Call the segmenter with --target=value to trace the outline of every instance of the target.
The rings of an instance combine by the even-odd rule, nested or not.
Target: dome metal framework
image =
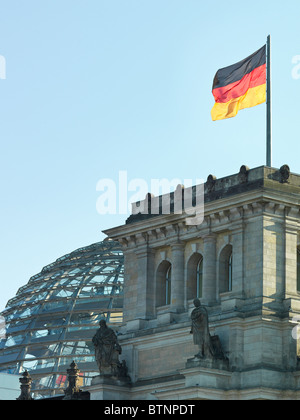
[[[15,297],[10,300],[1,315],[5,322],[6,331],[5,339],[0,340],[0,372],[19,374],[27,370],[33,379],[32,389],[34,398],[39,398],[63,393],[66,381],[66,373],[72,361],[76,362],[81,372],[80,386],[89,385],[92,377],[99,374],[94,355],[94,347],[91,340],[97,329],[99,321],[104,318],[110,324],[117,324],[122,323],[124,263],[123,255],[120,245],[113,241],[107,239],[103,241],[77,250],[60,258],[53,263],[47,266],[38,274],[30,278],[29,282],[19,289]]]

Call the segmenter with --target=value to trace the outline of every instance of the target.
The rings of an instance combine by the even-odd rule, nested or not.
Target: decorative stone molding
[[[143,233],[137,233],[135,236],[135,242],[136,246],[143,245],[147,244],[148,242],[148,234],[145,232],[141,232]]]
[[[211,225],[215,225],[220,223],[220,218],[218,213],[213,213],[209,215],[211,221]]]
[[[243,209],[244,215],[245,217],[250,216],[253,214],[253,208],[251,204],[245,204],[244,206],[243,204]]]
[[[228,223],[230,220],[230,212],[228,211],[221,211],[220,213],[219,211],[220,221],[223,223]]]
[[[243,216],[243,208],[241,207],[234,207],[229,210],[230,220],[233,221],[239,219]]]
[[[128,248],[129,244],[127,239],[125,238],[119,238],[118,241],[121,245],[123,249],[123,250],[127,248]]]
[[[290,218],[299,219],[299,208],[297,207],[286,207],[286,216],[288,216]]]
[[[164,229],[165,229],[166,234],[166,238],[168,238],[173,237],[179,233],[179,230],[178,225],[174,224],[169,224],[171,225],[166,225]]]
[[[277,215],[284,216],[285,212],[285,205],[281,204],[276,204],[275,209],[275,214]]]
[[[257,214],[262,212],[264,208],[264,206],[262,202],[253,202],[252,205],[253,210],[253,214]]]
[[[264,210],[265,212],[274,214],[275,213],[275,209],[276,203],[272,202],[267,202],[266,204],[265,202]]]

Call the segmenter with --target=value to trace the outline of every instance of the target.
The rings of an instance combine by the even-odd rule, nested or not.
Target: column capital
[[[134,252],[138,258],[142,258],[148,256],[156,254],[155,253],[155,251],[152,247],[151,249],[147,243],[144,243],[146,244],[141,245],[134,250]]]
[[[237,234],[243,232],[246,225],[246,223],[242,220],[240,221],[238,221],[231,224],[230,229],[230,234],[235,235],[233,234]]]
[[[185,242],[178,240],[178,241],[170,243],[170,246],[173,252],[173,250],[177,251],[175,250],[180,250],[184,249],[185,246]]]
[[[212,233],[209,233],[203,236],[202,238],[204,242],[204,243],[209,242],[215,242],[217,239],[217,235],[215,233],[211,232]]]

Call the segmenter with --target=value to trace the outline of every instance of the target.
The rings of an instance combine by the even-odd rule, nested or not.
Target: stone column
[[[285,256],[285,287],[283,291],[285,294],[285,298],[294,297],[298,297],[297,292],[297,242],[298,226],[297,219],[295,220],[287,217],[285,223]]]
[[[209,234],[203,238],[204,245],[203,266],[203,301],[205,304],[212,303],[216,301],[216,285],[217,281],[216,276],[216,236],[213,234]]]
[[[242,296],[244,289],[243,285],[244,277],[244,224],[242,223],[236,226],[233,226],[233,229],[231,233],[232,243],[232,257],[233,261],[232,272],[233,273],[232,280],[232,296]]]
[[[155,254],[154,250],[150,249],[148,245],[146,244],[139,246],[135,252],[138,260],[138,269],[137,292],[136,319],[150,319],[154,318],[155,314],[155,290],[154,267],[154,260]]]
[[[124,240],[123,242],[120,241],[122,244],[124,259],[124,286],[123,309],[123,317],[124,323],[135,319],[136,300],[137,278],[138,263],[136,254],[132,249],[128,247],[128,243]]]
[[[184,244],[180,242],[171,244],[172,254],[172,261],[171,284],[171,312],[183,312],[184,308]]]

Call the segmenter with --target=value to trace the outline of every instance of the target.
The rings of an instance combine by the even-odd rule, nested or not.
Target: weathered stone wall
[[[297,341],[292,336],[296,315],[300,316],[300,294],[297,290],[297,246],[300,229],[299,197],[300,191],[300,176],[291,173],[289,179],[283,179],[279,170],[262,167],[219,180],[211,177],[205,186],[205,211],[203,223],[196,225],[189,225],[185,214],[158,215],[149,217],[134,215],[126,225],[105,232],[123,244],[125,255],[125,273],[124,324],[121,341],[131,377],[135,383],[151,378],[161,384],[160,378],[180,374],[187,381],[182,395],[186,395],[187,383],[194,383],[191,371],[185,371],[186,361],[196,353],[189,330],[192,299],[189,292],[190,284],[188,265],[192,256],[201,254],[203,258],[203,280],[201,301],[208,309],[211,333],[219,336],[225,353],[229,359],[231,375],[224,374],[223,388],[215,392],[232,391],[265,388],[265,395],[277,395],[281,392],[299,392],[299,365],[297,357]],[[158,270],[164,261],[172,265],[171,300],[169,305],[159,305]],[[222,283],[222,253],[226,247],[232,247],[233,271],[231,290],[224,291]],[[260,393],[256,389],[252,396],[258,397]],[[189,395],[201,395],[193,390]]]

